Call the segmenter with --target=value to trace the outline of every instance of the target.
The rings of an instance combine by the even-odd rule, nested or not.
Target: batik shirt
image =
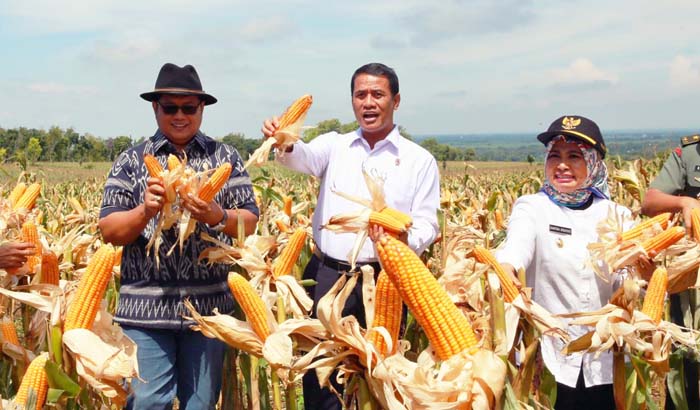
[[[228,235],[214,231],[205,223],[196,223],[196,229],[185,242],[182,251],[177,244],[170,256],[166,255],[178,238],[177,224],[169,230],[162,232],[162,243],[159,248],[159,263],[157,267],[153,248],[147,255],[146,246],[154,233],[158,216],[154,216],[137,239],[124,247],[121,265],[121,283],[119,300],[115,320],[121,324],[152,328],[173,329],[185,328],[190,324],[181,317],[187,313],[182,302],[188,298],[200,314],[210,315],[216,307],[222,314],[232,311],[234,302],[228,289],[226,279],[231,266],[220,264],[209,265],[197,260],[202,251],[213,244],[200,239],[200,234],[205,233],[231,244]],[[104,218],[111,213],[131,210],[143,202],[149,176],[143,161],[144,154],[153,154],[164,167],[169,154],[176,154],[176,149],[162,133],[158,132],[145,142],[123,152],[115,161],[106,182],[100,218]],[[184,150],[188,166],[197,171],[214,168],[226,162],[231,163],[233,170],[229,179],[213,200],[226,209],[245,209],[259,215],[249,177],[235,148],[216,141],[198,132]]]

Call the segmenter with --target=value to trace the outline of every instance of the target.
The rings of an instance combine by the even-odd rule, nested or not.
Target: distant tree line
[[[70,128],[64,129],[54,126],[47,130],[21,127],[10,129],[0,128],[0,162],[11,161],[25,165],[39,161],[60,162],[87,162],[114,161],[121,152],[145,140],[146,137],[133,138],[129,136],[121,136],[109,138],[101,138],[88,133],[81,134]],[[458,147],[441,143],[435,138],[426,138],[418,143],[427,150],[439,161],[472,160],[477,157],[474,148]],[[358,128],[358,122],[342,123],[337,119],[330,119],[319,122],[316,126],[304,128],[302,139],[307,142],[319,135],[333,131],[340,133],[347,133]],[[261,138],[248,138],[242,133],[230,133],[218,139],[235,147],[245,160],[261,145]],[[398,129],[405,138],[414,139],[402,126]]]

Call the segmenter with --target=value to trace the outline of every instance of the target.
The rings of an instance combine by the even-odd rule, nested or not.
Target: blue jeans
[[[138,347],[137,353],[140,375],[145,382],[133,379],[132,384],[133,393],[128,398],[126,409],[171,409],[176,395],[183,410],[213,409],[218,400],[221,388],[223,359],[225,345],[221,341],[205,337],[201,333],[189,330],[172,330],[143,328],[123,325],[124,333],[134,341]]]

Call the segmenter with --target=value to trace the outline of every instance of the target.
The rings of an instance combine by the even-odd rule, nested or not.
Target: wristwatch
[[[220,222],[214,226],[210,226],[214,231],[219,232],[223,231],[225,229],[227,222],[228,218],[228,214],[226,210],[222,208],[223,212],[223,216]]]

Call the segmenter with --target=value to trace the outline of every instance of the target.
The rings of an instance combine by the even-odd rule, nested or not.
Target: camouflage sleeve
[[[659,190],[665,193],[675,195],[685,190],[685,184],[687,173],[684,163],[679,153],[681,149],[676,149],[671,154],[664,164],[662,168],[652,182],[649,187]]]

